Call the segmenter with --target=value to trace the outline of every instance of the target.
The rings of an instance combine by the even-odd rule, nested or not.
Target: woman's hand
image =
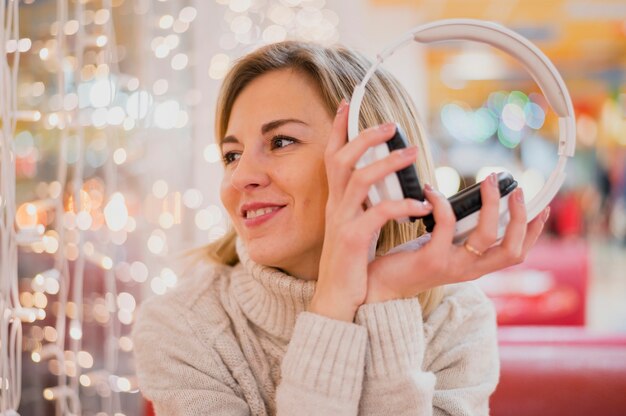
[[[342,101],[337,113],[325,155],[325,161],[329,187],[329,194],[326,210],[325,234],[316,290],[308,310],[328,317],[352,322],[359,306],[365,302],[368,294],[368,251],[380,229],[388,220],[405,216],[424,216],[431,212],[430,205],[409,199],[398,201],[387,201],[365,210],[363,204],[370,187],[388,175],[409,165],[415,161],[416,148],[412,147],[401,151],[395,151],[387,157],[364,168],[355,170],[355,165],[368,148],[392,138],[395,131],[395,125],[390,123],[362,131],[358,139],[347,143],[347,104]],[[381,270],[386,270],[386,265]]]
[[[455,218],[448,200],[440,193],[428,186],[425,190],[426,198],[434,207],[433,214],[436,219],[436,225],[430,241],[417,251],[400,252],[376,258],[369,266],[367,295],[365,303],[380,302],[393,299],[413,297],[421,292],[440,285],[472,280],[491,272],[522,262],[540,234],[549,214],[549,207],[528,224],[522,188],[516,189],[509,199],[510,222],[500,243],[495,245],[497,237],[500,197],[495,174],[491,174],[481,185],[481,197],[483,202],[476,230],[470,234],[466,242],[467,246],[457,246],[452,243],[455,225]]]

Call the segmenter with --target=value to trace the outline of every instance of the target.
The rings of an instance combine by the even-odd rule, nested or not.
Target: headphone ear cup
[[[467,217],[472,214],[480,210],[482,206],[482,200],[480,192],[480,184],[483,182],[477,182],[464,190],[448,198],[457,221]],[[509,172],[500,172],[497,176],[500,197],[502,198],[508,195],[517,187],[518,184]],[[430,214],[422,219],[428,232],[432,232],[435,225],[434,215]]]
[[[397,177],[401,187],[404,198],[411,198],[423,201],[425,198],[419,181],[415,164],[411,164],[411,165],[396,172]],[[409,144],[399,125],[396,125],[396,131],[393,137],[386,142],[390,153],[395,150],[407,148]],[[417,218],[412,217],[410,221],[415,221]]]

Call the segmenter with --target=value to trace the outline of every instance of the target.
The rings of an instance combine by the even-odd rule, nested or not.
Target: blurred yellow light
[[[162,29],[168,29],[172,26],[174,22],[174,18],[170,15],[163,15],[159,20],[159,27]]]
[[[240,13],[247,11],[250,8],[252,4],[252,0],[231,0],[228,4],[229,7],[233,12]]]
[[[174,216],[169,212],[164,212],[160,214],[159,219],[159,224],[162,228],[167,229],[171,228],[174,224]]]
[[[39,55],[40,59],[45,61],[46,60],[48,59],[49,55],[49,50],[46,48],[42,48],[41,50],[40,48]]]
[[[110,257],[106,256],[104,256],[101,262],[101,267],[107,270],[109,270],[113,268],[113,261]]]
[[[145,282],[148,277],[149,271],[147,267],[143,262],[136,261],[131,264],[130,269],[131,276],[136,282],[141,283]]]
[[[163,294],[166,292],[167,288],[163,280],[159,277],[156,277],[151,280],[150,285],[153,292],[158,295]]]
[[[22,53],[26,52],[31,49],[32,43],[31,39],[27,38],[23,38],[18,41],[17,46],[18,50]]]
[[[114,151],[113,157],[114,161],[117,165],[119,165],[123,164],[126,160],[127,156],[126,152],[124,148],[119,148]]]
[[[134,297],[129,293],[125,292],[121,292],[117,297],[117,303],[119,308],[131,311],[135,310],[136,306],[136,301]]]
[[[160,230],[156,230],[152,232],[152,233],[147,242],[147,246],[150,252],[154,254],[163,254],[165,250],[166,246],[166,238],[164,233]]]
[[[45,388],[43,392],[43,395],[45,399],[50,401],[53,400],[54,400],[54,395],[53,391],[49,388]]]
[[[174,287],[176,284],[178,280],[178,276],[176,275],[174,271],[168,268],[163,268],[160,274],[160,276],[166,285],[166,286],[170,287]]]
[[[187,207],[191,209],[197,209],[202,204],[203,198],[202,194],[199,190],[195,189],[189,189],[184,192],[182,200],[183,200],[183,204]]]
[[[48,326],[44,327],[44,337],[46,341],[51,342],[56,342],[57,338],[57,332],[55,328],[51,326]]]
[[[88,230],[91,227],[92,223],[92,218],[89,212],[85,211],[80,211],[76,217],[76,224],[78,229],[84,231]]]
[[[79,29],[79,22],[76,20],[70,20],[65,23],[64,28],[64,33],[67,35],[73,35],[77,33]]]
[[[110,18],[110,14],[109,10],[105,9],[99,9],[95,14],[94,19],[94,23],[98,25],[104,25]]]
[[[77,306],[75,302],[69,301],[66,305],[66,314],[68,318],[72,319],[76,319],[77,317]]]
[[[123,377],[119,377],[117,380],[117,387],[118,387],[120,391],[129,391],[131,387],[130,381],[127,378]]]
[[[79,325],[76,321],[73,321],[70,330],[70,337],[75,340],[80,340],[82,337],[82,330]]]
[[[41,292],[35,292],[34,295],[34,305],[35,307],[44,309],[47,305],[47,297]]]
[[[120,336],[118,343],[121,350],[126,352],[130,352],[133,348],[133,344],[132,340],[128,337],[126,336],[122,336],[121,338]]]
[[[34,300],[31,292],[21,292],[19,297],[20,299],[20,303],[23,307],[28,308],[34,307],[33,306],[33,304]]]
[[[16,213],[16,220],[17,226],[21,229],[31,229],[35,228],[38,223],[37,209],[35,205],[31,203],[23,203],[18,209]]]
[[[171,67],[175,70],[181,70],[187,67],[188,62],[188,58],[186,54],[180,53],[174,56],[171,61]]]
[[[79,351],[78,354],[78,362],[81,367],[86,368],[88,369],[93,367],[93,365],[94,361],[92,356],[89,352],[85,351]]]
[[[127,310],[121,309],[119,310],[118,311],[118,319],[121,323],[125,325],[129,325],[132,324],[133,318],[132,312],[131,312]]]
[[[154,182],[152,188],[153,195],[158,198],[163,198],[167,195],[169,188],[167,182],[161,179]]]
[[[125,226],[128,219],[128,210],[126,206],[124,196],[118,192],[112,195],[104,210],[105,220],[109,229],[113,231],[121,231]]]
[[[197,11],[194,7],[188,6],[182,9],[179,14],[179,20],[188,23],[192,22],[197,16]]]
[[[82,374],[79,379],[81,385],[88,387],[91,385],[91,380],[88,375]]]
[[[221,53],[217,53],[211,60],[209,71],[209,76],[213,79],[222,79],[225,75],[227,71],[230,64],[230,58],[226,55]]]
[[[179,20],[174,21],[173,30],[176,33],[183,33],[187,31],[189,27],[189,23]]]
[[[108,40],[107,36],[103,35],[101,35],[96,38],[96,45],[99,47],[103,47],[107,44]]]

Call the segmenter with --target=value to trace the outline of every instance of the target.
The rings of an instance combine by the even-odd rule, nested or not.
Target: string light
[[[21,322],[33,329],[24,337],[31,362],[57,378],[40,392],[43,399],[54,402],[57,415],[81,414],[84,410],[81,398],[99,397],[101,409],[108,414],[122,414],[120,394],[138,393],[136,377],[120,373],[118,354],[132,352],[133,344],[128,334],[139,301],[135,289],[140,285],[150,288],[153,293],[162,294],[174,287],[180,279],[174,271],[162,264],[175,242],[171,234],[184,220],[204,233],[210,242],[226,233],[225,218],[219,207],[206,200],[199,188],[177,189],[175,180],[155,180],[150,199],[119,187],[127,186],[117,175],[138,175],[147,145],[146,132],[187,134],[192,123],[193,108],[209,98],[193,87],[181,92],[179,81],[195,70],[195,54],[188,50],[190,29],[200,15],[195,7],[172,8],[163,1],[149,7],[143,2],[132,4],[119,0],[94,2],[56,0],[57,16],[41,38],[20,37],[17,28],[17,1],[0,0],[13,25],[2,32],[0,55],[4,77],[14,83],[2,91],[2,149],[14,149],[13,157],[3,150],[1,203],[12,208],[2,225],[2,234],[11,233],[11,253],[1,253],[2,279],[11,279],[17,288],[16,248],[54,262],[35,273],[7,304],[12,308],[9,339],[2,339],[4,362],[14,360],[6,368],[18,368],[22,347]],[[331,42],[337,38],[335,15],[324,7],[324,2],[277,1],[223,0],[225,35],[217,39],[224,50],[210,57],[210,66],[201,70],[212,79],[221,80],[238,53],[261,44],[286,39],[289,35]],[[150,22],[146,47],[152,63],[165,70],[140,77],[121,72],[118,63],[133,50],[119,44],[114,29],[115,7],[122,5]],[[37,183],[34,200],[15,202],[15,172],[25,178],[35,177],[39,160],[50,160],[51,146],[57,146],[56,177]],[[17,76],[20,53],[24,53],[41,69],[42,79],[24,78],[18,89]],[[6,410],[18,408],[21,369],[13,378],[3,375],[8,384]],[[147,259],[128,259],[125,244],[138,241],[133,235],[139,230],[148,236],[141,239]],[[91,349],[88,325],[100,325],[105,335],[104,352]],[[97,272],[102,293],[85,299],[83,291]],[[215,143],[205,148],[204,159],[209,163],[218,163],[222,157]],[[18,110],[16,97],[27,106]],[[16,168],[16,162],[35,169]],[[14,131],[19,119],[21,131]]]

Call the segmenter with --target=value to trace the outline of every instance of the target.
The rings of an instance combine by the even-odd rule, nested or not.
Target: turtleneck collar
[[[249,256],[245,246],[238,237],[236,243],[236,250],[241,262],[233,269],[232,280],[232,289],[237,302],[249,320],[269,333],[285,341],[291,338],[297,315],[308,307],[314,292],[316,282],[295,278],[276,269],[255,263]]]

